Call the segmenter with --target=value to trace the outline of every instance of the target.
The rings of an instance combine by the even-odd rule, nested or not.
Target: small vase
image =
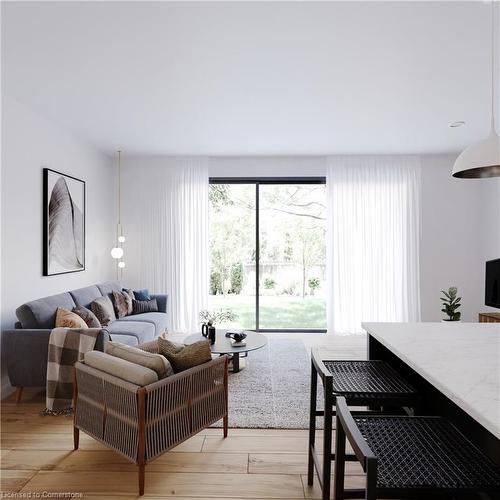
[[[210,344],[214,344],[216,339],[216,329],[214,326],[210,325],[208,328],[208,338],[210,342]]]

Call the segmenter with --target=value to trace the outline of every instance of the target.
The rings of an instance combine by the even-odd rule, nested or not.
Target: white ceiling
[[[490,6],[485,2],[218,3],[106,2],[2,3],[2,27],[3,91],[49,118],[73,130],[110,154],[120,147],[130,154],[307,155],[334,153],[410,153],[455,152],[488,134],[490,108]],[[456,120],[466,120],[464,128],[450,129],[449,123]]]

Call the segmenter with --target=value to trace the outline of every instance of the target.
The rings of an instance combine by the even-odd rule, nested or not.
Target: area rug
[[[307,429],[309,425],[310,363],[310,356],[301,340],[275,339],[268,337],[268,343],[264,348],[250,352],[246,360],[246,368],[237,373],[229,373],[229,426],[233,428]]]

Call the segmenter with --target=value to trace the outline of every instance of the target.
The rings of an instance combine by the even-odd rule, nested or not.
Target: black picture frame
[[[61,172],[48,168],[43,168],[43,276],[51,276],[85,271],[86,238],[86,186],[85,181]],[[54,242],[50,240],[51,236],[50,231],[51,217],[54,224],[55,217],[63,216],[63,224],[59,224],[67,234],[74,236],[65,241],[61,251],[66,254],[60,258],[54,257],[55,251],[50,248]],[[49,206],[52,196],[56,196],[63,193],[62,202],[57,205],[59,210],[50,212]],[[74,267],[66,261],[75,260]],[[69,255],[69,249],[73,249],[75,254]],[[61,231],[56,236],[61,239]],[[55,242],[61,244],[60,240]],[[56,190],[56,182],[58,185]]]

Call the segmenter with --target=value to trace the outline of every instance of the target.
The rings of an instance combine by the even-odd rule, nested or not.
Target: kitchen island
[[[422,397],[421,414],[441,415],[449,419],[472,441],[495,461],[500,464],[500,324],[478,323],[363,323],[363,328],[368,332],[368,359],[381,359],[387,361],[418,389]]]

